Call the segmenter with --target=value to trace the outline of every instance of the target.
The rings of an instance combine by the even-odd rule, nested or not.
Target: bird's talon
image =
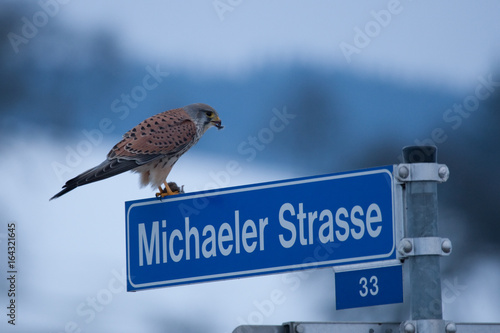
[[[155,194],[157,198],[163,198],[167,196],[174,195],[181,193],[180,190],[182,190],[182,188],[178,190],[178,188],[177,184],[172,182],[167,184],[168,183],[164,182],[165,186],[166,184],[165,188],[159,187],[158,188],[160,192],[158,192]],[[174,187],[175,189],[176,190],[172,190],[171,187]]]
[[[156,197],[162,199],[168,196],[179,194],[179,192],[173,192],[170,194],[169,194],[165,192],[166,193],[156,193]]]

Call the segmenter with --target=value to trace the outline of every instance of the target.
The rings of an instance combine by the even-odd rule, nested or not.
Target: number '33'
[[[369,280],[365,277],[362,277],[359,282],[361,288],[359,291],[360,296],[365,298],[368,294],[368,293],[374,296],[378,294],[379,290],[378,284],[378,280],[377,276],[371,276]]]

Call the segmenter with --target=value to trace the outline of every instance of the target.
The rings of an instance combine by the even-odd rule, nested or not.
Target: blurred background
[[[500,322],[500,177],[497,172],[500,160],[500,1],[466,1],[268,1],[222,0],[198,1],[70,1],[64,0],[0,1],[0,151],[2,158],[0,196],[0,267],[7,276],[7,224],[15,222],[17,235],[17,314],[15,327],[7,324],[6,307],[8,303],[6,278],[0,279],[1,331],[35,332],[230,332],[240,324],[279,324],[289,321],[400,321],[408,319],[408,294],[404,304],[336,311],[333,270],[324,269],[129,293],[125,291],[125,254],[124,201],[154,196],[150,188],[139,189],[137,175],[128,173],[78,189],[55,201],[48,201],[67,180],[100,163],[122,134],[144,119],[159,112],[197,102],[207,103],[217,109],[226,128],[222,131],[211,130],[176,166],[168,179],[184,185],[187,192],[213,188],[337,172],[398,163],[402,146],[429,143],[438,146],[438,161],[450,166],[450,181],[439,186],[440,234],[453,240],[453,255],[442,259],[444,318],[461,322]],[[231,178],[222,176],[232,160],[241,167]],[[284,116],[283,127],[274,131],[270,124],[278,114]],[[270,301],[275,290],[283,293],[280,302]]]

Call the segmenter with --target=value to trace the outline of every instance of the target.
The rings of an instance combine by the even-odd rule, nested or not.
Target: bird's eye
[[[211,111],[205,111],[207,117],[212,118],[214,115],[215,114]]]

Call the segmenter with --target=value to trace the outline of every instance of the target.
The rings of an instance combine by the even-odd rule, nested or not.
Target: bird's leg
[[[179,191],[172,191],[170,187],[166,181],[163,182],[165,186],[165,190],[167,194],[168,195],[172,195],[179,194]]]
[[[178,194],[181,192],[177,191],[172,191],[166,181],[163,182],[165,189],[163,189],[160,185],[159,190],[161,192],[157,193],[156,192],[156,197],[162,197],[162,198],[166,196]]]

